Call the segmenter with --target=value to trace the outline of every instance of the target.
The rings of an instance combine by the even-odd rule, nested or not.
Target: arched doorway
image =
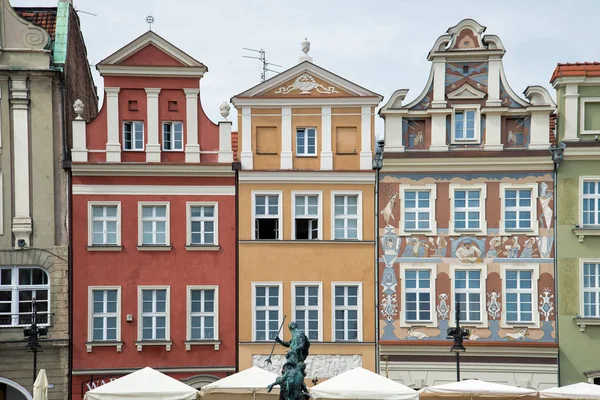
[[[215,376],[206,374],[201,374],[203,375],[198,375],[182,380],[183,382],[192,387],[198,390],[199,390],[204,386],[208,384],[216,381],[221,379]]]
[[[5,378],[0,377],[0,400],[32,400],[31,394],[23,387],[17,383]]]

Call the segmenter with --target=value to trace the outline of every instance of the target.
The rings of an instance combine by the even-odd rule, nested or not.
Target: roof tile
[[[586,76],[600,76],[600,62],[583,62],[581,63],[565,63],[563,64],[559,63],[554,71],[550,81],[551,82],[560,77],[573,76],[585,77]]]
[[[56,23],[57,15],[57,11],[56,7],[44,8],[15,7],[14,9],[20,17],[32,23],[41,27],[46,30],[49,34],[53,42],[55,38]]]

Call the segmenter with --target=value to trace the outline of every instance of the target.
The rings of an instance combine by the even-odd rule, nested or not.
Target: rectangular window
[[[254,239],[259,240],[272,240],[281,239],[281,235],[280,226],[281,222],[280,203],[280,194],[254,194]]]
[[[298,328],[306,334],[310,341],[316,341],[321,340],[320,331],[320,309],[321,305],[320,294],[320,285],[294,285],[294,321],[298,324]]]
[[[454,190],[454,230],[459,231],[480,230],[481,226],[480,222],[481,218],[481,194],[480,190]]]
[[[472,141],[476,140],[476,117],[477,113],[476,110],[462,110],[460,111],[455,111],[454,117],[455,127],[455,141]]]
[[[600,181],[583,181],[582,205],[583,217],[583,226],[600,226]]]
[[[534,293],[533,278],[533,270],[505,270],[505,293],[506,315],[506,322],[510,324],[523,323],[529,323],[533,322]]]
[[[163,151],[183,151],[183,122],[163,122]]]
[[[215,245],[218,243],[217,238],[217,217],[216,204],[210,205],[188,203],[188,244],[193,245]]]
[[[600,98],[581,98],[581,108],[580,125],[582,134],[600,134]]]
[[[168,325],[169,321],[168,291],[167,289],[141,289],[142,303],[141,317],[142,329],[141,340],[168,340]]]
[[[320,199],[318,194],[310,195],[302,195],[294,194],[294,239],[303,240],[313,240],[320,239]]]
[[[272,341],[277,335],[280,322],[280,311],[281,303],[280,299],[281,293],[281,285],[256,285],[254,288],[254,341]]]
[[[91,289],[92,305],[91,315],[92,321],[92,330],[91,341],[116,341],[120,339],[119,330],[119,290],[116,288],[112,289]]]
[[[482,300],[481,296],[482,288],[481,270],[455,270],[454,277],[454,290],[455,300],[460,302],[460,318],[461,322],[472,323],[482,323]]]
[[[361,304],[360,289],[360,285],[337,285],[333,284],[334,298],[334,341],[356,341],[361,340],[360,335],[360,320],[359,316]]]
[[[49,308],[49,294],[50,288],[48,276],[46,272],[40,268],[32,267],[7,267],[3,266],[0,270],[0,326],[22,326],[32,324],[33,304],[35,298],[37,316],[36,323],[42,325],[48,325],[50,313]]]
[[[91,210],[91,245],[118,245],[120,241],[119,238],[119,226],[120,220],[119,205],[117,204],[112,205],[100,204],[90,204]]]
[[[188,340],[216,340],[218,337],[218,318],[217,320],[218,307],[217,288],[203,288],[189,287],[189,314],[188,319],[189,329]]]
[[[333,194],[334,200],[334,240],[359,240],[362,238],[361,203],[360,194]]]
[[[169,209],[168,204],[140,204],[141,212],[141,245],[169,245]]]
[[[123,149],[130,151],[144,151],[144,122],[140,121],[132,121],[130,122],[123,122]]]
[[[504,194],[504,226],[506,231],[531,230],[534,221],[532,217],[534,213],[533,207],[535,207],[535,203],[532,198],[532,189],[505,189]]]
[[[298,128],[296,131],[296,156],[316,156],[316,128]]]
[[[404,229],[407,231],[412,231],[431,230],[431,225],[430,224],[432,203],[430,199],[430,190],[406,190],[404,193]]]
[[[583,285],[583,317],[588,318],[600,318],[600,263],[584,262],[583,267],[582,281]]]
[[[431,270],[412,270],[405,270],[404,280],[405,278],[404,288],[405,292],[404,301],[405,319],[407,323],[422,322],[429,322],[432,320],[431,309],[431,291]]]

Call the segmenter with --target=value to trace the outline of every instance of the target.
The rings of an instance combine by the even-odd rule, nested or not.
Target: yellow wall
[[[360,165],[361,137],[362,133],[361,126],[361,107],[352,107],[350,108],[332,108],[332,141],[333,163],[334,170],[360,170]],[[346,127],[356,127],[356,141],[355,146],[356,152],[351,154],[345,153],[342,154],[337,148],[336,133],[339,128],[344,128]],[[337,115],[339,114],[350,114],[348,115]]]
[[[252,151],[254,155],[254,170],[272,170],[280,168],[281,144],[281,108],[255,109],[252,109]],[[257,127],[275,127],[277,134],[275,140],[277,141],[275,146],[277,150],[272,154],[261,154],[257,152]],[[254,114],[267,114],[255,117]],[[241,141],[239,146],[241,149]]]

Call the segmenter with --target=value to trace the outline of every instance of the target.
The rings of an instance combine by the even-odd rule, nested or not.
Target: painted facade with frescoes
[[[385,154],[379,183],[380,253],[379,318],[382,374],[415,388],[455,381],[456,367],[446,329],[455,326],[455,303],[460,302],[460,324],[471,331],[461,358],[461,376],[538,389],[556,385],[558,346],[555,331],[554,267],[554,166],[549,149],[553,140],[550,125],[555,106],[547,91],[539,86],[527,87],[524,100],[510,88],[502,66],[504,47],[498,36],[484,35],[485,27],[467,18],[438,39],[428,56],[433,65],[425,90],[415,100],[402,104],[408,90],[397,90],[380,112],[385,121]]]

